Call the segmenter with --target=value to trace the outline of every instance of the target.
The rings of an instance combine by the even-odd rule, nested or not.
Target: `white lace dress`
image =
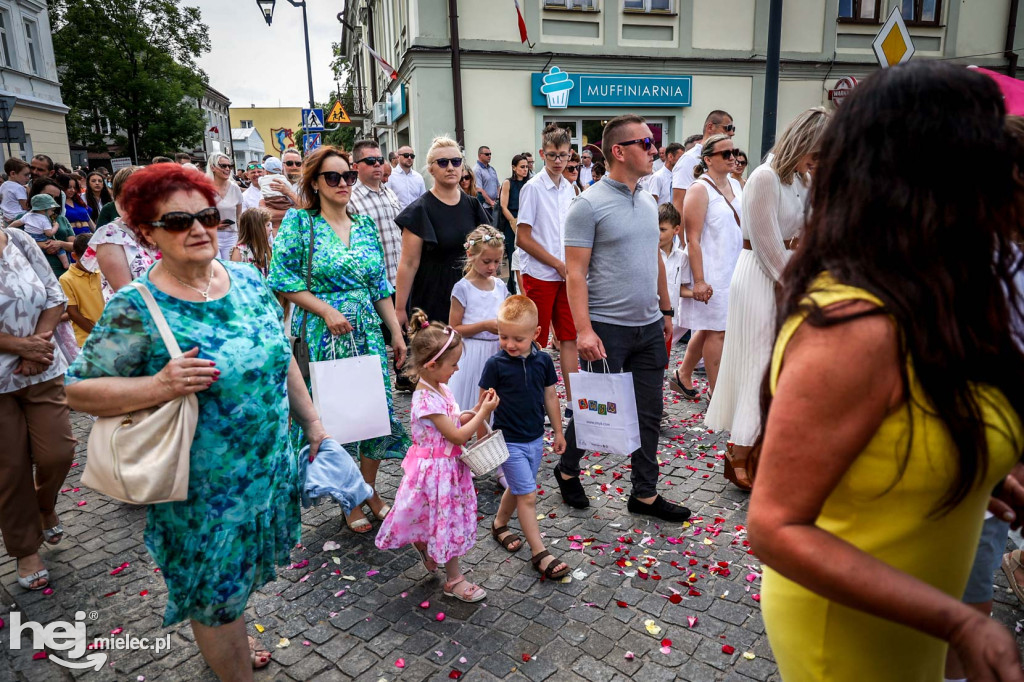
[[[681,306],[682,311],[680,324],[693,330],[725,331],[726,327],[732,277],[742,246],[742,232],[732,209],[742,216],[741,194],[738,183],[731,181],[734,196],[731,209],[727,200],[706,183],[714,181],[705,175],[689,188],[702,187],[708,195],[708,204],[702,233],[700,239],[704,279],[713,289],[713,293],[707,304],[687,298]]]
[[[754,171],[745,185],[742,198],[742,236],[751,242],[752,250],[742,249],[731,282],[728,315],[722,361],[715,391],[705,418],[705,424],[712,429],[730,431],[730,441],[741,446],[752,446],[759,435],[761,423],[760,396],[761,385],[771,357],[777,311],[774,287],[793,252],[785,248],[784,241],[800,236],[809,189],[798,175],[791,184],[782,184],[768,161]]]

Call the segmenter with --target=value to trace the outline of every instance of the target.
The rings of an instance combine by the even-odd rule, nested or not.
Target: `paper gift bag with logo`
[[[347,336],[353,356],[309,363],[313,402],[325,430],[339,443],[350,443],[391,434],[390,420],[380,358],[375,355],[358,355],[351,332]]]
[[[574,399],[573,412],[577,446],[581,449],[605,453],[629,455],[641,446],[632,372],[610,373],[607,362],[603,362],[603,372],[580,371],[569,375],[570,388]]]

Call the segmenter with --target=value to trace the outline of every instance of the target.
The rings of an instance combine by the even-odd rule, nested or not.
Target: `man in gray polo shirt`
[[[666,341],[672,334],[672,313],[664,266],[658,252],[659,231],[657,205],[652,195],[636,186],[640,178],[650,174],[657,150],[650,129],[639,115],[625,115],[610,120],[603,130],[602,149],[608,169],[607,176],[578,197],[568,211],[565,226],[565,244],[568,298],[578,333],[580,359],[594,364],[588,370],[602,373],[605,359],[611,372],[621,372],[625,368],[632,372],[642,447],[632,453],[631,492],[626,508],[632,513],[647,514],[671,522],[685,521],[691,512],[657,494],[658,463],[656,454],[662,413],[664,369],[668,361]],[[564,502],[580,509],[590,506],[579,477],[582,452],[576,445],[574,422],[570,421],[566,431],[567,447],[554,471]]]

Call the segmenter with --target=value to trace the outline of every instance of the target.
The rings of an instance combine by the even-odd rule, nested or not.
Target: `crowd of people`
[[[108,418],[195,394],[199,407],[186,501],[150,505],[144,539],[169,589],[164,625],[189,619],[203,657],[222,679],[247,679],[271,657],[246,635],[243,615],[250,593],[270,580],[299,538],[303,463],[336,446],[314,408],[308,363],[377,355],[387,398],[389,433],[345,445],[338,475],[360,479],[364,498],[345,508],[345,524],[354,533],[376,532],[379,549],[414,548],[429,574],[444,566],[444,595],[470,603],[486,599],[486,590],[468,580],[458,561],[477,542],[477,484],[459,454],[486,423],[502,431],[510,455],[494,474],[505,491],[489,528],[493,541],[512,554],[529,544],[532,565],[543,579],[561,579],[570,569],[546,544],[536,521],[537,480],[547,437],[558,460],[553,472],[564,504],[587,509],[572,392],[573,373],[631,373],[641,445],[632,453],[627,510],[671,525],[686,522],[691,510],[660,495],[658,450],[666,385],[684,400],[707,401],[706,426],[730,434],[724,477],[750,494],[750,543],[765,567],[762,601],[765,628],[785,680],[1023,679],[1013,636],[990,618],[993,575],[1001,564],[1016,594],[1024,596],[1020,551],[1003,556],[1009,530],[1024,509],[1024,336],[1020,239],[1024,208],[1024,121],[1005,116],[998,90],[983,74],[927,61],[890,69],[866,79],[834,114],[818,106],[795,117],[750,177],[731,114],[712,110],[698,135],[663,145],[642,117],[627,114],[608,121],[599,141],[574,150],[569,132],[553,123],[540,132],[540,148],[511,157],[505,179],[484,145],[473,164],[456,140],[440,135],[418,156],[410,145],[386,155],[374,139],[302,155],[294,148],[236,169],[226,155],[210,154],[203,172],[185,154],[106,174],[59,172],[47,157],[7,161],[0,191],[0,430],[9,440],[0,489],[0,530],[25,590],[50,585],[39,547],[64,539],[54,502],[75,455],[69,409]],[[184,353],[171,357],[139,287],[151,293]],[[402,482],[391,502],[375,486],[382,461],[401,461]],[[939,156],[972,159],[985,173],[948,174]],[[410,421],[399,419],[392,399],[395,390],[412,391]],[[668,361],[675,344],[687,344],[677,368]],[[708,385],[692,382],[702,362]]]

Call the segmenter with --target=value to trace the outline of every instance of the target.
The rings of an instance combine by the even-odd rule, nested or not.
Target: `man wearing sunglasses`
[[[281,161],[285,176],[291,184],[294,191],[297,192],[301,178],[302,170],[302,156],[298,149],[290,147],[284,150],[281,155]]]
[[[425,184],[422,175],[413,169],[415,154],[410,146],[406,145],[397,149],[399,165],[393,171],[388,183],[389,187],[399,199],[400,211],[410,204],[426,192]]]
[[[565,250],[568,296],[578,334],[580,358],[591,363],[591,372],[620,372],[627,367],[632,374],[641,444],[632,454],[631,493],[626,506],[631,513],[649,515],[676,524],[688,519],[690,511],[661,497],[656,490],[659,468],[657,454],[662,412],[664,369],[668,361],[666,340],[672,338],[672,311],[664,265],[659,253],[658,205],[647,191],[638,191],[637,181],[650,174],[657,151],[652,133],[642,117],[627,114],[610,120],[602,133],[602,150],[609,173],[571,203],[565,223]],[[575,424],[571,419],[565,433],[567,447],[554,471],[564,502],[580,509],[590,505],[579,477],[582,452],[576,444]]]
[[[675,165],[672,178],[672,195],[671,200],[677,210],[683,215],[683,200],[686,191],[695,180],[693,173],[694,167],[700,163],[703,144],[710,137],[717,134],[727,134],[730,138],[735,135],[736,129],[731,115],[721,110],[715,110],[709,113],[704,123],[702,140],[686,152]]]
[[[496,170],[490,165],[492,153],[489,147],[481,146],[478,150],[478,160],[473,169],[476,180],[479,198],[486,214],[490,218],[494,209],[500,186]]]
[[[259,183],[259,178],[266,174],[263,165],[259,162],[253,161],[246,164],[244,175],[249,183],[248,187],[242,194],[242,202],[243,212],[251,208],[258,207],[262,198],[262,194]]]

